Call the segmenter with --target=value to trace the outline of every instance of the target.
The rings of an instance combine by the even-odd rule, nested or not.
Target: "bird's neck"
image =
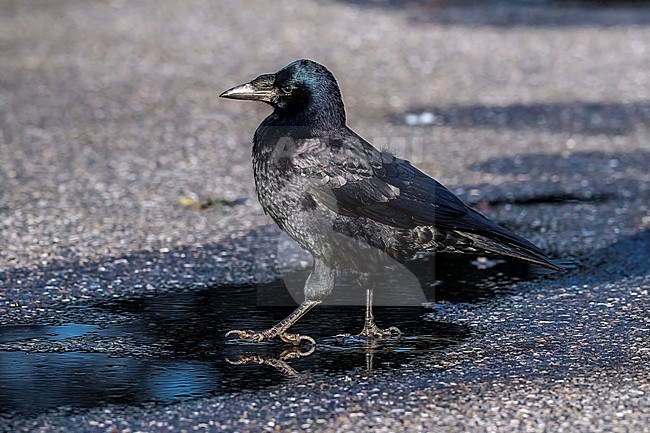
[[[276,108],[274,112],[264,121],[262,125],[271,126],[293,127],[304,128],[315,130],[324,130],[339,129],[346,126],[346,116],[344,107],[342,101],[338,101],[333,99],[326,99],[317,102],[313,101],[298,110],[284,109]]]
[[[255,132],[253,150],[253,158],[261,161],[269,159],[269,154],[278,155],[278,147],[288,147],[283,152],[290,152],[292,147],[289,143],[295,140],[319,137],[328,137],[346,127],[346,119],[344,107],[342,102],[328,104],[327,101],[322,101],[319,105],[310,104],[300,110],[277,109],[264,120]]]

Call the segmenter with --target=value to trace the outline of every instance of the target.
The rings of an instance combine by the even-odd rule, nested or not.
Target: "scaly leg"
[[[386,329],[381,329],[375,324],[373,312],[372,308],[373,290],[367,287],[366,290],[366,309],[364,325],[363,329],[358,336],[372,339],[386,337],[401,334],[401,331],[396,327],[390,327]]]
[[[257,332],[250,330],[231,330],[226,333],[226,337],[235,335],[242,339],[252,339],[256,342],[260,342],[278,337],[283,341],[295,345],[300,345],[303,340],[315,345],[314,339],[312,337],[288,333],[285,331],[290,327],[312,308],[322,301],[304,301],[300,306],[284,319],[268,330]]]
[[[249,330],[232,330],[226,333],[226,336],[234,335],[244,339],[249,338],[259,342],[275,338],[279,338],[283,341],[295,345],[299,345],[304,341],[315,344],[314,339],[308,336],[286,333],[287,329],[290,327],[312,308],[322,302],[322,300],[330,294],[333,288],[335,279],[336,272],[332,269],[328,268],[323,262],[315,258],[313,269],[306,281],[304,292],[305,292],[305,301],[293,312],[286,318],[271,328],[261,332],[257,332]]]
[[[366,284],[366,308],[364,326],[361,332],[357,335],[345,334],[341,334],[336,337],[341,338],[347,338],[352,337],[367,340],[377,339],[401,334],[401,331],[396,327],[390,327],[386,329],[380,329],[375,322],[372,308],[373,296],[373,290]]]

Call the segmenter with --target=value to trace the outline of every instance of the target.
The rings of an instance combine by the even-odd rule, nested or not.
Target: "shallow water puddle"
[[[218,287],[75,308],[78,317],[79,309],[95,319],[90,324],[0,326],[0,414],[20,413],[28,415],[59,407],[83,408],[108,404],[138,404],[146,402],[166,402],[263,388],[290,380],[295,374],[321,381],[334,375],[402,368],[470,336],[464,326],[426,320],[425,315],[432,310],[413,303],[417,301],[444,301],[452,303],[474,303],[506,294],[513,280],[533,277],[523,265],[506,262],[476,262],[454,259],[438,260],[435,273],[432,259],[417,260],[410,268],[419,283],[411,296],[395,296],[396,281],[392,276],[379,280],[377,293],[385,292],[374,312],[379,326],[398,326],[405,335],[373,344],[337,339],[336,334],[360,332],[362,326],[364,295],[352,279],[344,278],[337,286],[331,304],[317,307],[291,329],[316,338],[317,345],[312,353],[302,347],[303,354],[285,352],[287,345],[275,343],[254,344],[240,340],[224,339],[224,333],[231,329],[266,329],[287,315],[295,306],[292,297],[295,288],[301,289],[307,272],[298,272],[285,276],[284,280],[256,287]]]

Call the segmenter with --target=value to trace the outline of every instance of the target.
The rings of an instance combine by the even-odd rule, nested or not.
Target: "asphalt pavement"
[[[245,431],[493,431],[650,432],[650,7],[635,1],[616,6],[593,2],[514,2],[376,1],[240,2],[9,0],[0,5],[0,405],[0,431],[70,432]],[[311,259],[273,225],[257,203],[250,160],[250,142],[254,129],[269,111],[268,106],[219,100],[220,92],[303,56],[325,64],[339,79],[351,128],[379,147],[389,147],[438,179],[480,211],[527,238],[569,267],[567,273],[538,276],[512,263],[477,257],[435,259],[436,273],[427,258],[413,266],[427,304],[378,308],[377,321],[407,329],[405,338],[369,346],[343,344],[331,336],[361,326],[362,306],[316,308],[298,327],[318,340],[315,353],[282,360],[282,345],[257,346],[224,340],[224,329],[268,326],[289,310]],[[342,292],[354,292],[354,281],[341,282]],[[400,285],[386,281],[388,291]]]

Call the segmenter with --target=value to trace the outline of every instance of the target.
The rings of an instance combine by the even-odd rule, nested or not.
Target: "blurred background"
[[[1,0],[0,5],[0,403],[0,430],[5,431],[104,431],[198,430],[223,423],[232,431],[298,429],[324,421],[335,431],[363,431],[374,422],[400,432],[409,422],[438,432],[437,423],[451,426],[448,430],[535,428],[539,431],[641,431],[648,426],[648,332],[650,153],[650,4],[642,1],[591,1],[311,0],[307,1],[169,0]],[[524,267],[478,257],[460,257],[437,268],[428,259],[418,263],[427,306],[378,309],[378,324],[399,325],[410,337],[375,347],[337,345],[331,335],[359,331],[364,307],[319,307],[296,327],[319,340],[317,352],[290,364],[310,376],[301,383],[266,365],[233,366],[224,359],[281,347],[239,345],[223,338],[227,329],[263,329],[291,310],[266,306],[293,303],[284,286],[301,290],[311,258],[278,230],[257,203],[250,158],[252,133],[270,110],[269,106],[219,99],[221,91],[280,68],[299,57],[326,64],[340,82],[350,127],[378,147],[387,147],[420,167],[489,217],[536,243],[553,257],[575,262],[571,272],[533,281]],[[10,417],[13,410],[31,417],[62,406],[95,408],[79,417],[64,409],[34,418]],[[348,279],[338,286],[353,293],[356,282]],[[372,368],[386,373],[365,381]],[[294,412],[277,401],[300,405]],[[388,290],[400,286],[386,279]],[[7,427],[14,420],[25,428]]]
[[[473,203],[507,194],[587,197],[623,188],[603,179],[628,170],[627,177],[647,175],[650,83],[650,11],[646,2],[450,1],[312,1],[308,2],[168,1],[5,1],[0,6],[0,230],[3,246],[0,252],[0,269],[93,259],[101,256],[217,242],[236,233],[244,233],[264,220],[255,198],[250,161],[250,141],[255,128],[269,112],[269,107],[218,99],[219,92],[266,72],[273,72],[296,58],[311,58],[328,66],[340,81],[351,127],[377,146],[391,147]],[[239,200],[246,204],[217,212],[196,212],[178,203],[181,198]],[[553,248],[546,235],[532,239],[546,248]],[[535,154],[524,161],[499,158]]]

